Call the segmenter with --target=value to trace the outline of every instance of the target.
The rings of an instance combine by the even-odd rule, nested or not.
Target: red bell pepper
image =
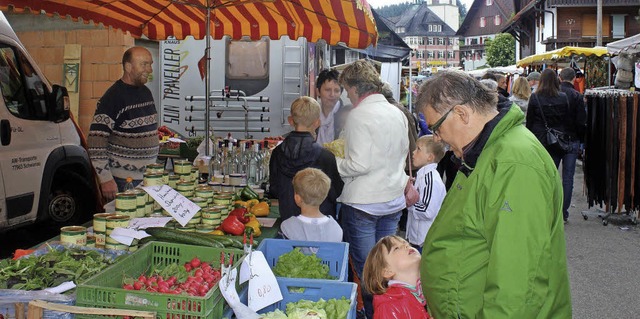
[[[229,216],[236,216],[238,220],[244,224],[248,223],[250,220],[250,215],[247,209],[243,207],[239,207],[232,210],[229,214]]]
[[[222,223],[221,225],[222,229],[225,233],[231,234],[237,236],[239,236],[243,234],[245,229],[245,225],[239,220],[237,216],[235,216],[229,215]]]

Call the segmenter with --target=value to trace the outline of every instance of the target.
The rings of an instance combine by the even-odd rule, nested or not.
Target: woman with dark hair
[[[552,148],[546,143],[546,128],[549,127],[567,135],[573,141],[578,141],[576,122],[573,120],[576,116],[575,111],[570,106],[569,100],[567,95],[560,90],[560,81],[555,71],[551,69],[545,69],[541,74],[539,85],[535,92],[530,96],[528,106],[526,117],[526,125],[541,142],[545,147],[551,156],[557,168],[567,152]],[[567,221],[568,213],[564,212],[564,220]],[[576,147],[578,143],[570,143]]]
[[[568,96],[560,90],[560,82],[558,76],[554,70],[547,68],[541,74],[539,85],[535,92],[530,96],[526,116],[526,126],[541,142],[545,147],[551,156],[556,166],[559,166],[560,161],[566,152],[559,151],[558,149],[549,147],[546,141],[546,127],[552,128],[569,135],[575,140],[576,138],[576,130],[568,119],[570,110]]]

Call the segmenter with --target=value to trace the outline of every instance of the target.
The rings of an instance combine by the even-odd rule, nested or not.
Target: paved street
[[[591,217],[586,221],[582,218],[581,211],[587,210],[587,200],[584,194],[582,167],[579,163],[576,172],[572,205],[569,222],[566,226],[567,254],[573,305],[573,318],[583,319],[596,318],[640,318],[640,278],[637,273],[640,268],[640,231],[638,227],[631,224],[618,215],[611,216],[609,226],[602,226],[602,220],[596,216]],[[590,211],[595,212],[597,208],[593,207]]]

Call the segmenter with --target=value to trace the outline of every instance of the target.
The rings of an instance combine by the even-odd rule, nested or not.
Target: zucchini
[[[228,248],[236,248],[241,249],[243,248],[243,244],[239,241],[233,238],[227,236],[215,235],[203,233],[196,233],[197,236],[201,236],[204,238],[206,238],[211,240],[218,241]]]
[[[171,242],[191,245],[212,247],[219,248],[224,248],[224,246],[221,242],[199,236],[194,236],[194,233],[189,233],[178,230],[171,229],[162,227],[150,227],[145,229],[147,233],[153,236],[161,241],[166,241]]]

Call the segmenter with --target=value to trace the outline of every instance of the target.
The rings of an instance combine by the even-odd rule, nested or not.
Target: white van
[[[0,232],[26,224],[44,220],[61,225],[71,224],[88,219],[88,215],[94,211],[96,194],[93,179],[93,173],[88,155],[81,143],[81,138],[73,122],[70,118],[68,94],[66,88],[56,85],[51,85],[29,55],[4,16],[0,11],[0,89],[2,96],[0,100]]]

